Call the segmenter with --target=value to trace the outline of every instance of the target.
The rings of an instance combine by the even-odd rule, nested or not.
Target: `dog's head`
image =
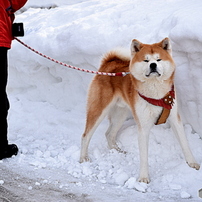
[[[135,39],[132,41],[131,48],[131,53],[130,70],[131,74],[138,80],[143,82],[148,80],[155,79],[161,81],[168,80],[173,75],[175,70],[175,66],[174,62],[172,58],[172,53],[171,46],[170,42],[168,38],[164,38],[161,42],[149,45],[150,44],[144,44]]]

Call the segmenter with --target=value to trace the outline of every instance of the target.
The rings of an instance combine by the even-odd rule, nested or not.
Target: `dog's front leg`
[[[140,164],[139,176],[138,181],[141,182],[148,183],[150,182],[149,175],[148,156],[149,136],[149,134],[154,122],[155,122],[155,115],[151,114],[151,109],[145,102],[141,102],[140,100],[139,104],[137,104],[135,109],[132,108],[133,115],[136,123],[138,126],[138,144],[139,148]]]
[[[148,130],[144,129],[141,127],[139,127],[139,135],[138,139],[139,147],[140,163],[140,172],[138,181],[140,182],[149,183],[150,181],[149,177],[148,162],[148,149],[149,133],[149,128]]]
[[[171,126],[180,144],[184,155],[187,163],[190,167],[195,168],[197,170],[199,170],[200,166],[196,161],[191,151],[185,134],[183,125],[180,118],[179,114],[177,113],[177,109],[175,108],[173,108],[173,112],[172,110],[169,119]]]

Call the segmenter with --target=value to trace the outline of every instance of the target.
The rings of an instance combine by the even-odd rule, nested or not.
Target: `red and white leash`
[[[113,73],[101,72],[89,70],[84,69],[72,66],[56,60],[39,52],[29,46],[17,38],[15,36],[14,40],[15,39],[20,43],[37,54],[41,56],[58,64],[69,68],[85,72],[95,74],[101,75],[112,76],[121,76],[123,77],[131,73],[129,72],[121,72]]]

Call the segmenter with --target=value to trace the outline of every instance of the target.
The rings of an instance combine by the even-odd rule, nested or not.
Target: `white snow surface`
[[[104,133],[109,125],[107,119],[100,125],[92,139],[89,148],[89,154],[92,161],[87,163],[79,164],[80,142],[85,124],[85,112],[87,88],[94,75],[69,69],[47,60],[24,47],[15,40],[9,53],[9,80],[8,91],[11,107],[9,113],[9,141],[18,145],[20,150],[19,155],[15,158],[3,160],[2,163],[10,169],[31,177],[39,177],[42,181],[30,186],[43,186],[42,182],[53,183],[57,182],[57,186],[62,189],[72,186],[80,192],[91,195],[92,201],[199,201],[198,190],[202,188],[202,168],[198,171],[191,168],[186,164],[180,147],[168,124],[154,126],[150,134],[149,159],[151,183],[147,185],[136,181],[139,170],[139,154],[137,140],[137,127],[132,119],[128,120],[121,129],[118,136],[118,145],[128,153],[122,154],[108,148]],[[202,132],[201,128],[202,118],[202,45],[202,0],[189,1],[179,0],[152,1],[148,0],[108,0],[64,0],[50,1],[29,0],[25,7],[16,16],[16,22],[23,22],[25,27],[25,35],[21,40],[37,50],[51,57],[68,64],[87,69],[97,70],[102,55],[106,52],[117,47],[124,47],[129,49],[131,40],[135,38],[144,43],[151,43],[158,42],[168,36],[171,40],[173,51],[173,55],[177,68],[175,80],[175,84],[178,94],[181,112],[189,144],[198,163],[202,165]],[[76,183],[68,183],[70,178],[76,179]],[[0,176],[1,184],[6,184],[2,176]],[[31,193],[33,188],[28,188]]]

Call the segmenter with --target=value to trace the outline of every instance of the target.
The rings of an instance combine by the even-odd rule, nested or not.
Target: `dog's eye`
[[[163,59],[157,59],[157,62],[161,61]]]
[[[149,62],[149,60],[144,60],[144,62]]]

